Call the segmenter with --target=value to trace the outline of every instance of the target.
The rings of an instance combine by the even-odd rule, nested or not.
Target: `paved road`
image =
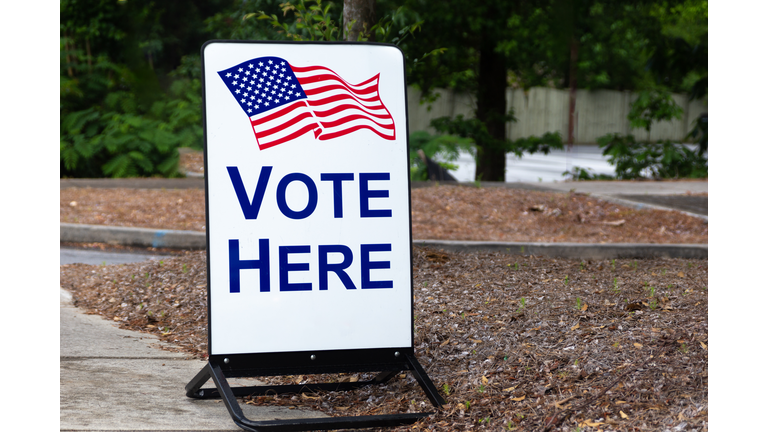
[[[521,159],[511,153],[507,155],[505,182],[539,182],[546,183],[566,180],[562,174],[576,166],[584,168],[595,174],[606,174],[611,175],[615,174],[614,167],[607,162],[607,158],[602,155],[602,151],[597,145],[581,145],[573,147],[571,151],[563,150],[554,150],[547,155],[539,154],[524,154]],[[475,161],[469,153],[461,153],[459,159],[454,164],[458,165],[458,169],[450,172],[459,181],[473,181],[475,172]]]

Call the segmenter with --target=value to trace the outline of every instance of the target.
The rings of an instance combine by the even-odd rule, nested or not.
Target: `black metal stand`
[[[218,364],[210,361],[185,387],[187,397],[201,399],[222,398],[234,422],[241,428],[247,431],[300,431],[384,427],[392,427],[411,424],[434,413],[433,412],[419,413],[345,417],[313,418],[261,421],[254,421],[245,417],[236,398],[240,396],[312,392],[317,391],[348,391],[365,386],[385,383],[401,371],[410,370],[434,406],[439,408],[445,403],[438,391],[414,355],[405,353],[403,362],[396,369],[383,371],[372,380],[360,382],[326,383],[299,385],[257,386],[231,388],[227,382],[227,377],[255,376],[252,372],[240,374],[235,371],[224,371]],[[205,389],[201,388],[210,378],[216,387]]]

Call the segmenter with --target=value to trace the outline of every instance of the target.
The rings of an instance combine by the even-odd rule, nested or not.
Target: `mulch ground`
[[[416,355],[447,402],[434,416],[401,430],[708,431],[708,261],[670,259],[585,261],[486,253],[457,253],[414,247],[414,334]],[[413,238],[422,239],[564,242],[708,243],[708,225],[704,221],[675,212],[630,209],[582,195],[503,189],[442,186],[412,190]],[[166,251],[170,258],[133,264],[96,266],[83,264],[61,265],[61,286],[72,292],[75,305],[131,330],[155,334],[192,357],[205,358],[207,350],[206,256],[202,251]],[[204,192],[197,190],[72,189],[61,189],[61,222],[205,231]],[[333,416],[364,415],[429,411],[434,410],[411,375],[405,372],[384,385],[347,392],[243,398],[242,403],[314,408]],[[366,380],[369,374],[340,374],[264,378],[275,384]],[[186,153],[181,160],[187,171],[203,172],[201,154]],[[86,247],[112,249],[100,243]]]
[[[411,189],[413,239],[506,241],[513,242],[543,242],[704,244],[708,243],[708,225],[706,221],[679,212],[628,208],[581,194],[548,192],[501,188],[479,188],[460,186],[439,186],[435,187]],[[201,231],[205,231],[205,191],[198,189],[132,189],[66,188],[60,190],[60,222],[73,223]]]
[[[414,248],[414,278],[415,352],[447,403],[438,413],[410,427],[395,430],[548,430],[567,431],[708,430],[708,261],[675,259],[583,261],[485,253],[450,253],[434,249]],[[206,253],[185,251],[165,260],[122,265],[61,265],[61,286],[73,293],[75,305],[119,324],[123,328],[155,334],[192,356],[204,359],[207,349]],[[385,385],[348,392],[244,398],[241,403],[315,408],[333,416],[429,411],[433,409],[411,374],[403,373]],[[367,374],[272,377],[271,383],[299,383],[369,379]]]

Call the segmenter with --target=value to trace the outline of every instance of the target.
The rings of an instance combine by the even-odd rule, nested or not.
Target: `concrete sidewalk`
[[[72,305],[70,293],[60,288],[60,431],[240,431],[231,418],[224,404],[219,400],[199,400],[186,398],[184,386],[204,367],[205,361],[190,359],[185,355],[159,349],[168,345],[151,335],[119,329],[116,325],[98,315],[87,315]],[[244,414],[252,420],[263,420],[316,417],[325,417],[322,413],[284,407],[259,407],[241,404]],[[229,379],[230,386],[260,385],[255,379]],[[214,386],[209,382],[203,388]]]

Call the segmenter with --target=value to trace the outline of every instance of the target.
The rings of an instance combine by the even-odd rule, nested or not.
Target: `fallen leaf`
[[[586,311],[588,307],[588,304],[585,302],[584,301],[582,308],[581,306],[581,311]]]
[[[634,343],[633,345],[637,348],[642,348],[643,346],[642,344],[638,343]]]
[[[503,389],[503,391],[508,392],[510,392],[514,390],[517,386],[512,386],[514,387],[508,387],[510,388]]]
[[[319,397],[315,397],[306,395],[305,393],[301,393],[301,398],[304,399],[309,399],[314,400],[319,399]]]
[[[617,400],[616,403],[617,405],[624,404],[628,403],[628,402],[620,400]]]
[[[577,396],[571,396],[569,397],[564,399],[560,401],[558,401],[552,404],[553,405],[558,409],[565,409],[565,407],[563,405],[572,399],[576,397]]]
[[[483,342],[482,340],[475,339],[471,339],[471,337],[469,340],[475,343],[478,343],[479,344]]]
[[[570,329],[571,331],[575,330],[579,328],[579,324],[577,323],[576,325],[571,327]]]
[[[707,345],[700,341],[700,345],[701,345],[703,349],[707,350]]]
[[[627,419],[629,418],[627,414],[626,414],[622,411],[620,411],[620,414],[622,418]]]
[[[517,398],[513,398],[510,400],[515,401],[521,401],[525,399],[525,395],[524,395],[522,396],[521,396]]]
[[[676,275],[679,277],[684,278],[685,276],[686,275],[682,272],[680,272]]]
[[[602,221],[601,223],[605,225],[614,226],[619,226],[623,225],[626,221],[623,219],[619,220],[613,221]]]
[[[586,425],[592,427],[598,426],[606,423],[601,422],[592,422],[589,420],[585,420],[584,423]]]
[[[449,342],[451,340],[447,339],[441,343],[440,346],[441,347],[442,347],[446,346]]]
[[[487,377],[483,375],[481,378],[481,380],[483,384],[487,384],[488,382],[488,381]]]

